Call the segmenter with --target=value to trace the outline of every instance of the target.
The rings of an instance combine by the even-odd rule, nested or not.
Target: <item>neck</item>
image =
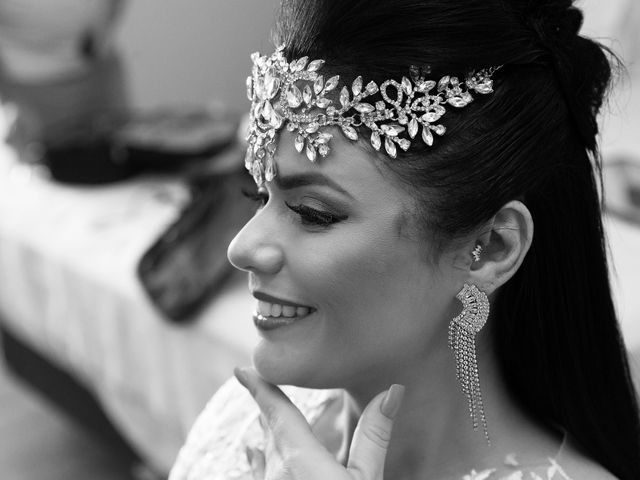
[[[486,339],[478,335],[478,356],[480,380],[491,445],[487,444],[481,424],[474,432],[466,399],[456,378],[454,357],[448,347],[433,350],[423,359],[410,365],[398,365],[382,372],[378,369],[376,379],[347,389],[359,412],[379,392],[388,388],[391,383],[402,383],[406,388],[403,404],[395,422],[390,446],[386,459],[385,478],[401,479],[418,478],[460,478],[474,469],[494,468],[503,465],[505,456],[510,453],[520,453],[523,461],[536,461],[554,455],[555,442],[551,441],[548,433],[523,413],[508,393],[493,353]],[[529,452],[532,458],[525,458]]]

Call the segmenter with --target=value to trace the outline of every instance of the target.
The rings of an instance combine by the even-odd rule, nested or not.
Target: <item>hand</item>
[[[382,480],[385,460],[394,419],[399,409],[405,389],[400,385],[393,385],[388,391],[378,394],[366,407],[359,421],[353,436],[347,467],[341,466],[316,438],[302,413],[294,406],[286,395],[277,387],[266,382],[251,368],[237,368],[235,372],[236,378],[251,394],[261,410],[266,436],[266,452],[254,449],[247,452],[252,469],[254,480]]]

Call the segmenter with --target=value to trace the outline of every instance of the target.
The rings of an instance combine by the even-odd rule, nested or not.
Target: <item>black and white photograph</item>
[[[0,0],[0,480],[640,480],[640,1],[631,0]]]

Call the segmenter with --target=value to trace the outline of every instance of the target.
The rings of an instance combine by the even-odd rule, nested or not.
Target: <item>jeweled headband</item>
[[[390,157],[396,158],[399,148],[405,152],[419,133],[423,142],[429,146],[433,145],[434,135],[443,136],[447,128],[438,122],[445,113],[447,104],[460,109],[474,100],[471,92],[486,94],[493,92],[492,75],[499,66],[468,73],[464,82],[453,76],[444,76],[438,82],[425,79],[425,69],[411,66],[410,79],[404,76],[401,81],[387,80],[379,85],[372,81],[365,85],[359,75],[349,87],[343,86],[336,101],[334,91],[340,82],[338,74],[326,79],[319,72],[325,60],[310,60],[306,56],[288,63],[283,53],[284,46],[280,46],[270,57],[262,56],[257,52],[251,56],[253,62],[252,75],[247,78],[247,94],[252,103],[247,140],[249,145],[244,163],[258,185],[273,179],[277,173],[274,158],[278,131],[285,126],[290,131],[296,133],[294,144],[297,151],[305,154],[312,163],[319,157],[326,157],[330,151],[329,143],[333,135],[328,131],[330,126],[339,127],[347,138],[353,141],[358,140],[357,127],[364,126],[371,130],[370,143],[377,150],[383,148]],[[380,92],[381,99],[372,104],[364,100]]]

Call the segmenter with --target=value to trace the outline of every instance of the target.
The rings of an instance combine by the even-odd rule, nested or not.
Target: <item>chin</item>
[[[253,363],[257,371],[263,379],[270,383],[280,385],[286,385],[307,386],[305,381],[305,368],[301,365],[301,361],[287,354],[261,342],[256,348],[253,354]]]
[[[331,381],[330,376],[319,367],[323,365],[322,361],[314,361],[307,355],[300,356],[282,349],[261,342],[253,352],[253,363],[256,370],[265,381],[278,385],[292,385],[307,388],[323,389],[335,387],[335,382]]]

